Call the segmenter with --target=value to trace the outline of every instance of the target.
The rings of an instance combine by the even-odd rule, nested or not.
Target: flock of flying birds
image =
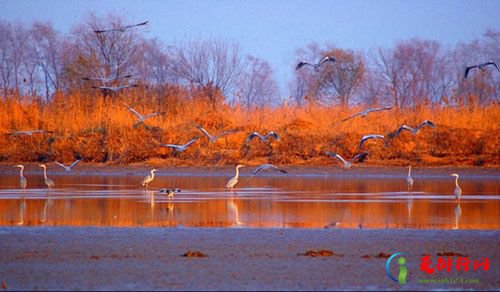
[[[105,77],[83,77],[82,79],[86,81],[98,81],[105,85],[91,86],[102,90],[114,92],[127,88],[138,87],[136,84],[116,86],[108,86],[107,84],[117,80],[124,80],[134,78],[129,73],[128,75]],[[355,161],[363,162],[369,153],[365,151],[357,154],[349,160],[345,159],[337,153],[325,151],[326,154],[338,160],[344,169],[350,169]],[[391,139],[397,137],[404,130],[408,131],[414,135],[418,133],[422,127],[427,126],[435,128],[437,126],[429,120],[426,120],[415,127],[405,125],[401,125],[395,132],[388,135]],[[141,124],[145,126],[145,120],[152,117],[164,114],[164,112],[156,112],[144,115],[138,112],[126,104],[122,104],[131,112],[135,115],[138,120],[132,127],[136,128]],[[295,69],[298,70],[306,66],[310,66],[317,71],[324,63],[336,63],[335,57],[327,56],[317,63],[310,63],[305,61],[301,61],[297,64]],[[265,135],[255,132],[250,133],[244,142],[248,143],[256,137],[264,142],[271,137],[279,142],[280,138],[276,132],[271,131]],[[124,32],[128,29],[146,25],[148,21],[111,29],[93,30],[98,35],[107,33]],[[161,143],[157,146],[168,147],[178,152],[184,151],[202,137],[196,137],[184,144],[163,144]],[[341,120],[342,123],[358,116],[364,117],[370,113],[381,111],[392,110],[392,107],[374,108],[370,108],[357,113]],[[209,140],[209,142],[214,142],[221,137],[237,132],[233,130],[224,131],[216,135],[211,135],[207,130],[200,126],[196,126]],[[357,147],[361,150],[365,142],[370,139],[378,139],[383,140],[386,147],[390,146],[384,135],[376,134],[363,135]],[[471,69],[477,68],[484,71],[486,66],[493,66],[500,72],[499,68],[495,62],[487,62],[476,65],[466,67],[464,77],[466,79]],[[262,164],[253,170],[252,177],[261,171],[266,170],[273,170],[287,173],[287,171],[271,164]],[[226,183],[226,188],[232,190],[238,182],[239,174],[239,169],[245,166],[240,164],[236,166],[235,175]],[[41,130],[33,130],[29,131],[15,131],[7,133],[9,135],[26,135],[31,136],[34,134],[53,133],[53,131]],[[141,184],[142,187],[148,188],[150,183],[154,180],[156,169],[152,169],[149,175],[144,178]],[[55,186],[54,181],[47,177],[47,170],[46,165],[42,164],[39,167],[43,168],[44,181],[49,189]],[[458,182],[459,175],[455,173],[450,175],[455,177],[455,188],[454,193],[456,200],[459,200],[462,192]],[[24,165],[14,165],[20,169],[20,187],[24,189],[27,185],[27,179],[23,176]],[[56,161],[54,163],[64,168],[65,172],[70,172],[74,166],[78,164],[81,160],[77,160],[69,165],[65,165]],[[169,198],[173,198],[175,192],[181,192],[179,188],[169,189],[164,188],[159,190],[160,193],[167,193]],[[412,189],[414,181],[411,175],[411,166],[409,166],[407,179],[408,190]]]

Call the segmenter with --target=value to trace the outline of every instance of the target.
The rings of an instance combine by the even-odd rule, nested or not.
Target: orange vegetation
[[[0,132],[7,133],[13,131],[40,129],[53,130],[53,134],[15,135],[0,135],[0,161],[7,162],[59,161],[70,162],[80,156],[84,162],[98,162],[123,164],[145,162],[156,165],[233,165],[237,163],[263,163],[309,165],[329,165],[339,163],[323,153],[328,150],[349,158],[359,152],[356,145],[364,134],[382,134],[386,137],[403,123],[414,126],[427,119],[435,123],[437,128],[423,127],[417,136],[405,131],[397,137],[389,140],[390,147],[384,148],[382,141],[368,140],[363,147],[370,153],[364,163],[368,165],[425,165],[442,166],[453,165],[500,166],[500,135],[499,126],[500,108],[498,104],[482,107],[470,108],[423,106],[412,109],[393,109],[389,111],[371,113],[365,117],[357,117],[342,123],[343,118],[364,109],[364,107],[346,108],[309,105],[301,108],[293,106],[247,110],[238,106],[232,107],[224,104],[214,107],[204,99],[193,97],[174,98],[170,96],[160,103],[156,99],[121,95],[104,98],[97,98],[77,93],[70,96],[56,94],[50,102],[44,103],[26,98],[8,98],[0,101]],[[160,111],[166,114],[145,120],[148,127],[131,127],[138,119],[121,103],[125,102],[142,114]],[[247,135],[254,130],[264,134],[272,130],[281,136],[280,142],[269,139],[269,143],[254,139],[248,144],[244,143]],[[237,129],[236,133],[228,135],[211,144],[194,125],[201,125],[214,135],[224,130]],[[197,136],[202,138],[182,153],[174,153],[170,148],[158,147],[158,143],[183,144]]]

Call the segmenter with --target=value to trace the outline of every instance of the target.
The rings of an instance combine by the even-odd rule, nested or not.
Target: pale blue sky
[[[244,53],[265,59],[274,67],[275,76],[284,91],[293,73],[295,51],[312,42],[333,44],[340,48],[353,49],[367,49],[375,47],[392,47],[397,40],[404,40],[414,37],[439,41],[444,44],[453,45],[459,42],[467,42],[480,37],[489,27],[500,31],[500,0],[494,0],[384,0],[338,0],[334,1],[262,0],[217,1],[187,0],[176,1],[170,0],[103,0],[0,0],[0,19],[10,21],[19,20],[29,24],[33,20],[50,20],[58,30],[64,33],[69,31],[72,26],[83,20],[88,11],[102,13],[113,12],[124,15],[133,22],[150,21],[146,35],[150,37],[158,37],[166,46],[188,38],[215,37],[239,43]]]

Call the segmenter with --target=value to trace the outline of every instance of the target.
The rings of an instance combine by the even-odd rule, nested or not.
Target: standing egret
[[[143,180],[141,184],[143,187],[148,188],[150,181],[151,183],[154,179],[155,173],[157,170],[158,169],[153,169],[150,171],[150,175],[147,175]]]
[[[19,179],[20,187],[23,189],[25,189],[27,185],[27,180],[23,175],[24,166],[22,165],[16,165],[13,167],[19,167],[20,169]]]
[[[459,185],[458,186],[458,181],[459,175],[455,173],[450,175],[455,177],[455,184],[454,195],[457,201],[460,201],[461,196],[462,192],[462,191]]]
[[[408,171],[408,175],[406,179],[408,187],[408,191],[411,191],[414,183],[413,177],[412,179],[411,174],[411,166],[410,164]]]
[[[54,181],[53,181],[49,178],[47,176],[47,172],[46,165],[43,164],[39,165],[39,166],[44,169],[44,181],[48,188],[50,189],[54,187],[55,185]]]
[[[236,172],[234,177],[233,177],[227,182],[226,187],[227,188],[232,190],[234,186],[238,183],[239,172],[239,168],[246,166],[244,165],[240,164],[236,166]]]

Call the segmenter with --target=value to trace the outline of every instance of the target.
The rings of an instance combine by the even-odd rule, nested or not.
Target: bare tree
[[[261,107],[272,104],[278,98],[278,87],[276,82],[273,78],[273,71],[268,63],[261,59],[250,56],[246,56],[246,67],[244,73],[241,74],[237,84],[237,90],[240,101],[247,110],[257,107]]]
[[[237,77],[242,71],[242,63],[238,44],[230,44],[224,41],[212,39],[202,40],[188,41],[175,49],[175,72],[181,78],[189,82],[199,86],[206,92],[207,96],[214,107],[221,101],[220,99],[228,96],[232,91],[237,81]]]
[[[453,84],[449,75],[449,61],[444,56],[438,42],[432,41],[415,39],[397,43],[394,49],[378,49],[378,55],[374,59],[374,70],[384,84],[395,106],[401,107],[410,106],[433,100],[438,101],[444,96],[448,94]]]
[[[65,66],[66,77],[70,83],[81,83],[81,77],[88,77],[111,78],[118,76],[135,73],[134,70],[139,58],[138,52],[141,38],[137,30],[116,31],[112,31],[108,33],[95,33],[94,31],[104,28],[116,28],[123,27],[124,20],[120,17],[115,15],[108,15],[105,17],[98,17],[91,13],[86,21],[73,29],[70,46],[65,53],[67,58]],[[124,80],[118,78],[107,84],[97,84],[99,85],[116,86],[123,85]]]
[[[320,73],[318,82],[315,83],[316,88],[313,89],[317,94],[322,96],[329,104],[337,100],[338,100],[342,106],[347,107],[350,99],[354,94],[361,83],[362,83],[365,72],[365,67],[363,55],[350,50],[334,49],[323,52],[323,56],[335,57],[335,63],[330,66],[324,66]]]

